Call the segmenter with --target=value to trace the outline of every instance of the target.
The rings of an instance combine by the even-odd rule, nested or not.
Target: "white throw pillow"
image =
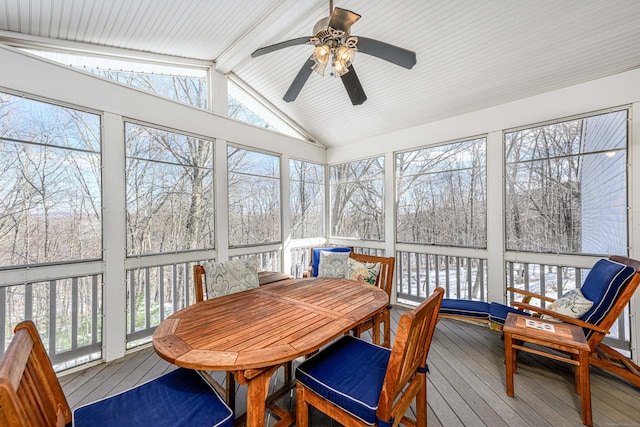
[[[574,289],[567,292],[547,307],[547,309],[572,318],[580,318],[593,306],[593,302],[584,297],[580,289]],[[540,319],[558,321],[558,319],[548,315],[542,315]]]
[[[236,259],[223,262],[205,262],[202,264],[204,268],[206,276],[207,295],[209,299],[218,297],[250,289],[254,288],[259,286],[258,275],[258,263],[256,257],[252,257],[248,259]]]
[[[347,278],[347,263],[349,259],[349,252],[340,252],[320,251],[320,259],[318,267],[318,277],[335,278]]]
[[[347,264],[347,270],[346,277],[350,279],[375,285],[376,284],[376,280],[381,268],[381,262],[371,263],[365,263],[357,261],[352,258],[349,258]]]

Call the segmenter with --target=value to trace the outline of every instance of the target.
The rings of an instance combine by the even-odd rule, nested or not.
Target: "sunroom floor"
[[[515,377],[515,398],[506,396],[505,387],[504,349],[501,333],[479,325],[447,319],[438,322],[428,360],[428,426],[581,426],[580,398],[574,391],[572,368],[567,364],[522,352],[518,358],[518,371]],[[161,359],[149,347],[131,353],[116,361],[91,367],[81,371],[61,376],[61,384],[72,408],[127,389],[174,369],[173,365]],[[591,388],[594,426],[640,426],[640,389],[597,368],[591,368]],[[311,426],[324,426],[336,424],[318,412],[312,411]],[[236,412],[243,412],[246,401],[246,387],[238,386]],[[392,312],[392,332],[395,328],[403,308],[394,308]],[[286,396],[280,400],[280,405],[294,407],[295,396]],[[282,380],[282,369],[271,383],[274,388]],[[268,425],[276,421],[270,416]],[[217,377],[223,380],[224,374]]]

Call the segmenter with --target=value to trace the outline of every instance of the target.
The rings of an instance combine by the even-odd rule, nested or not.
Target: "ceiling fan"
[[[287,103],[295,100],[306,82],[313,71],[323,75],[330,58],[332,61],[330,74],[341,79],[353,105],[361,105],[367,98],[352,64],[356,52],[365,53],[406,68],[411,69],[416,63],[416,53],[411,51],[373,39],[362,37],[355,37],[350,35],[350,28],[361,16],[351,11],[337,7],[333,9],[333,0],[329,1],[330,16],[322,19],[316,23],[313,30],[314,36],[297,38],[257,49],[250,55],[253,58],[295,45],[310,44],[315,46],[313,53],[299,71],[283,98]]]

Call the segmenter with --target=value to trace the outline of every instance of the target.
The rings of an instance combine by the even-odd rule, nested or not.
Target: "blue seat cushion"
[[[318,267],[320,259],[320,251],[337,252],[349,252],[352,250],[347,247],[322,247],[318,248],[312,248],[312,277],[318,277]]]
[[[156,427],[183,426],[232,427],[234,418],[233,412],[204,379],[196,371],[180,368],[153,380],[124,392],[76,409],[73,414],[73,426],[105,427],[110,426],[151,426]]]
[[[300,365],[296,370],[296,379],[317,394],[330,401],[367,424],[372,425],[376,423],[376,411],[390,355],[391,350],[366,342],[352,336],[345,336],[340,339]]]
[[[606,259],[600,259],[592,268],[586,278],[581,288],[582,293],[584,297],[595,303],[580,319],[586,322],[598,325],[608,313],[627,283],[628,283],[635,273],[635,269],[631,267]],[[585,328],[585,334],[588,339],[593,331]]]
[[[492,322],[504,325],[508,313],[514,313],[527,316],[530,316],[531,314],[525,312],[509,306],[500,303],[492,302],[491,301],[489,309],[489,318]]]
[[[489,303],[481,301],[477,301],[458,299],[452,299],[444,298],[440,308],[440,314],[447,314],[455,316],[465,316],[477,319],[489,319]]]

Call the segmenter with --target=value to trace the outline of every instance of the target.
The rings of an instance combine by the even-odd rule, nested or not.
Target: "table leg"
[[[511,333],[505,332],[504,335],[505,355],[506,375],[506,391],[508,396],[514,397],[514,378],[513,380],[514,368],[515,362],[514,351],[512,347],[513,341]]]
[[[579,371],[579,386],[581,398],[582,414],[582,423],[588,426],[592,426],[592,412],[591,401],[590,382],[589,359],[589,354],[585,351],[580,351],[578,357],[579,364],[575,369]]]
[[[250,378],[246,378],[247,382],[247,410],[246,427],[264,427],[265,417],[265,404],[267,399],[270,380],[274,372],[276,372],[279,366],[274,366],[260,372],[257,376]]]

